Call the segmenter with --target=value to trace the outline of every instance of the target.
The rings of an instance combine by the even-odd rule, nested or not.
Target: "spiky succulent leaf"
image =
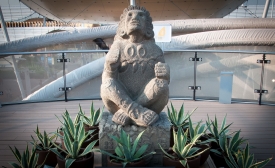
[[[209,149],[210,148],[208,148],[204,149],[204,150],[200,152],[196,152],[195,154],[187,156],[186,159],[193,158],[200,155],[205,152],[205,151]]]
[[[195,147],[192,146],[192,147],[187,154],[187,156],[192,156],[197,153],[200,149],[201,148]]]
[[[67,158],[65,162],[65,168],[69,168],[76,159],[68,158]]]
[[[222,150],[222,151],[226,152],[226,147],[225,147],[227,144],[227,138],[225,134],[223,134],[219,137],[218,141],[219,139],[219,145]]]
[[[190,117],[188,117],[189,123],[189,132],[190,138],[193,138],[195,133],[192,122]]]
[[[237,168],[239,167],[235,167],[226,157],[224,158],[227,165],[228,166],[230,167],[228,168]]]
[[[101,153],[109,156],[119,161],[123,161],[121,162],[125,161],[125,158],[121,158],[121,157],[114,155],[106,151],[102,150],[100,150]]]
[[[186,145],[181,151],[180,156],[183,158],[187,157],[189,152],[191,149],[193,145],[193,144],[190,143]]]
[[[177,124],[180,125],[184,122],[185,118],[184,114],[184,110],[183,103],[178,113],[177,118]]]
[[[115,152],[117,156],[122,158],[123,156],[124,158],[123,150],[122,152],[121,146],[117,146],[115,149]]]
[[[133,144],[132,151],[131,150],[131,155],[134,155],[138,144],[141,138],[141,137],[145,131],[146,130],[143,131],[140,133],[139,134],[136,138]]]
[[[22,157],[19,151],[15,146],[14,149],[15,147],[14,151],[9,145],[9,147],[11,150],[13,154],[16,158],[18,162],[21,162],[21,159]]]
[[[179,161],[184,167],[189,166],[187,164],[187,160],[185,159],[183,160],[179,160]]]
[[[90,152],[91,152],[94,146],[98,140],[94,140],[96,141],[92,141],[84,150],[79,156],[79,157],[84,156]],[[80,148],[79,147],[79,149],[80,149]]]
[[[175,159],[175,156],[172,155],[167,153],[162,147],[159,143],[159,146],[162,151],[168,158]]]
[[[258,162],[252,165],[251,168],[261,168],[265,166],[267,164],[269,164],[267,163],[273,159],[271,158],[269,158],[260,162]]]
[[[14,168],[21,168],[21,166],[16,163],[8,163]]]
[[[145,152],[148,146],[148,144],[145,144],[143,145],[138,149],[133,158],[137,158],[141,157],[141,154],[142,156]]]
[[[59,158],[64,159],[65,159],[57,149],[58,148],[50,148],[49,150],[56,154]],[[64,150],[61,151],[64,152]],[[66,152],[66,154],[67,154],[67,153]]]
[[[122,140],[116,136],[110,135],[108,136],[118,143],[123,144]]]
[[[79,155],[80,145],[78,141],[79,140],[75,140],[72,145],[72,154],[71,158],[76,159]]]
[[[144,154],[141,156],[137,158],[134,158],[133,161],[137,161],[142,159],[150,155],[156,154],[156,152],[149,152],[151,153]]]

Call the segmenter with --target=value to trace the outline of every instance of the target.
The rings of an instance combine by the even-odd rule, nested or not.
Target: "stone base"
[[[115,142],[107,135],[119,136],[121,128],[134,139],[136,138],[138,134],[144,130],[146,130],[141,138],[139,145],[140,146],[144,144],[148,144],[147,152],[155,151],[156,153],[155,155],[151,155],[145,159],[148,166],[162,166],[162,161],[163,153],[160,148],[159,143],[163,149],[168,150],[170,145],[170,123],[165,112],[161,112],[159,115],[159,119],[156,123],[151,126],[146,127],[142,127],[134,125],[128,126],[122,126],[117,124],[112,121],[112,114],[108,112],[104,112],[101,120],[99,124],[99,148],[106,151],[111,153],[115,153],[114,150],[116,146],[116,142]],[[107,156],[102,154],[102,166],[107,166]]]

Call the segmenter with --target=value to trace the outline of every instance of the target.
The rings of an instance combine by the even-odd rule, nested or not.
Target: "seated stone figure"
[[[145,8],[137,6],[130,6],[124,10],[120,18],[120,22],[117,31],[114,42],[111,47],[106,57],[102,78],[101,93],[102,100],[109,111],[114,114],[112,120],[116,123],[122,125],[128,125],[133,124],[141,126],[147,126],[151,125],[157,121],[159,117],[158,115],[166,105],[168,101],[169,90],[168,86],[170,79],[170,71],[169,67],[165,62],[162,50],[155,44],[152,20],[149,13]]]

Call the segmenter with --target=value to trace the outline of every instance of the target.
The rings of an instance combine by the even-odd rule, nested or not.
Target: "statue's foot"
[[[112,121],[116,123],[117,124],[124,126],[126,125],[130,125],[131,123],[131,118],[122,110],[120,109],[113,115],[112,120]]]
[[[142,108],[142,107],[138,109],[139,113],[138,111],[139,115],[138,113],[138,118],[132,118],[130,114],[130,117],[135,124],[141,126],[145,126],[145,127],[149,126],[153,124],[159,119],[159,115],[153,111],[149,109],[145,108]]]

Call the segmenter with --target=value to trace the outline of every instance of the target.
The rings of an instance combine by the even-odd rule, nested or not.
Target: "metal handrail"
[[[110,50],[73,50],[75,51],[67,50],[59,50],[57,51],[47,51],[31,52],[0,52],[0,58],[2,58],[2,56],[6,57],[12,55],[23,55],[40,54],[51,54],[72,53],[96,53],[107,52]]]
[[[110,50],[73,50],[75,51],[67,50],[59,50],[57,51],[48,51],[30,52],[0,52],[0,57],[4,57],[12,55],[23,55],[40,54],[50,54],[67,53],[96,53],[107,52]],[[192,52],[209,53],[233,53],[250,54],[266,54],[275,55],[275,52],[263,51],[247,51],[229,50],[202,50],[192,49],[188,49],[186,50],[163,50],[163,52]]]

